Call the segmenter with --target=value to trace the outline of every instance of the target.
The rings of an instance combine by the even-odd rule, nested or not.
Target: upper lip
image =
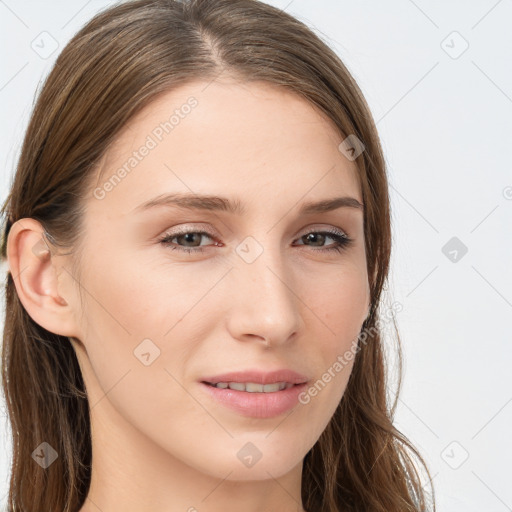
[[[202,382],[214,384],[221,382],[257,383],[262,385],[280,382],[299,384],[309,381],[307,377],[292,370],[286,369],[278,369],[278,370],[267,372],[256,370],[252,370],[238,371],[221,374],[214,376],[209,376],[202,378]]]

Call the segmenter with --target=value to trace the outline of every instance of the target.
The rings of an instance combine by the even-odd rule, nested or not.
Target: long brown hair
[[[73,255],[73,274],[80,283],[80,244],[85,199],[91,192],[98,162],[127,121],[160,94],[193,80],[212,80],[224,71],[244,81],[262,80],[295,92],[324,112],[343,136],[357,137],[365,149],[356,159],[365,210],[364,231],[372,305],[370,314],[363,326],[364,340],[360,340],[352,372],[343,397],[324,432],[305,457],[303,466],[302,499],[307,512],[373,512],[420,511],[435,510],[435,503],[423,489],[418,467],[425,468],[433,492],[431,476],[420,454],[392,422],[400,388],[402,355],[397,335],[399,371],[394,403],[387,398],[388,378],[380,316],[381,293],[387,281],[391,249],[390,209],[385,164],[377,131],[362,93],[340,58],[304,24],[283,11],[256,0],[141,0],[124,2],[99,13],[78,32],[60,54],[39,95],[30,121],[10,191],[1,211],[4,222],[1,256],[5,261],[7,236],[13,223],[22,218],[35,218],[44,228],[48,243]],[[85,500],[90,485],[92,448],[87,395],[75,352],[68,338],[46,331],[28,315],[17,295],[14,276],[8,272],[5,291],[6,309],[2,356],[2,380],[13,437],[12,469],[8,497],[8,511],[78,512]],[[60,456],[46,469],[33,462],[32,453],[43,442],[47,442]]]

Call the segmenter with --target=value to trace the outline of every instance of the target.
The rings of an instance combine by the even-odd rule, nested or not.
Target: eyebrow
[[[175,206],[184,209],[195,210],[218,211],[226,212],[236,215],[244,215],[246,211],[240,200],[236,198],[233,202],[229,198],[212,195],[205,195],[178,193],[171,194],[162,194],[134,208],[131,212],[137,212],[150,210],[157,207],[168,207]],[[299,211],[299,215],[307,215],[327,212],[345,207],[364,210],[364,206],[356,198],[345,196],[317,201],[312,201],[303,203]]]

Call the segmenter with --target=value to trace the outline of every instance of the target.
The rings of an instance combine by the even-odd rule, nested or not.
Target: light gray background
[[[268,0],[304,21],[337,51],[360,85],[374,115],[386,155],[391,190],[394,237],[391,282],[388,299],[401,305],[397,317],[405,358],[405,377],[395,423],[419,449],[431,467],[440,511],[463,512],[481,511],[492,512],[512,511],[511,446],[512,401],[510,327],[512,308],[512,158],[510,150],[512,139],[512,5],[510,1],[412,1]],[[0,72],[0,200],[5,198],[36,91],[60,51],[75,32],[100,9],[114,3],[100,0],[68,1],[0,0],[0,33],[2,53]],[[1,420],[0,502],[5,508],[11,444],[5,415]],[[50,50],[53,38],[59,46],[53,54],[40,56],[32,46]],[[455,236],[455,246],[443,247]],[[468,248],[463,256],[461,244]]]

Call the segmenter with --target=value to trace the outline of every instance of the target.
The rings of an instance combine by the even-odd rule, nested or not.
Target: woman
[[[388,271],[391,244],[389,203],[384,158],[371,114],[359,88],[337,55],[304,25],[286,13],[256,0],[143,0],[117,5],[96,16],[67,44],[42,89],[28,127],[12,189],[4,205],[5,227],[1,254],[8,262],[2,380],[15,441],[8,510],[85,512],[142,511],[425,511],[429,508],[412,455],[424,464],[419,453],[392,424],[395,404],[388,404],[379,306]]]

